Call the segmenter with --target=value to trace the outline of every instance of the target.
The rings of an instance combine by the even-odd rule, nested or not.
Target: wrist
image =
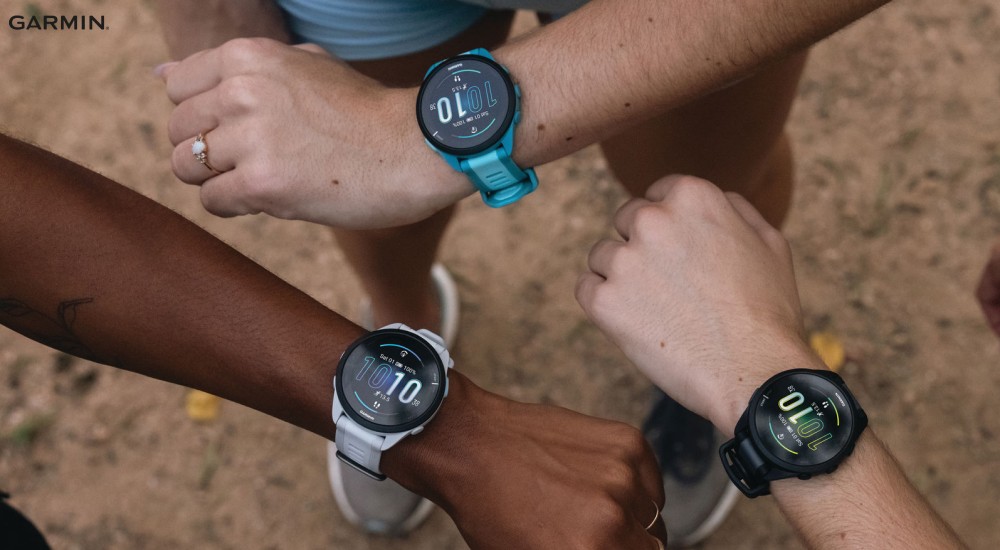
[[[709,414],[709,420],[723,433],[731,436],[739,419],[747,408],[753,394],[763,383],[776,374],[793,368],[826,369],[824,364],[797,334],[791,334],[775,341],[767,341],[767,346],[758,352],[746,355],[746,361],[734,369],[724,393],[725,397],[716,401],[715,406]]]
[[[394,447],[386,451],[382,458],[382,470],[388,476],[410,490],[440,504],[450,501],[449,490],[460,489],[465,485],[455,481],[464,470],[463,465],[467,460],[467,453],[477,438],[481,438],[486,426],[486,419],[496,417],[488,412],[502,405],[502,400],[480,388],[463,375],[453,370],[449,376],[449,392],[437,414],[421,433],[407,438]]]
[[[396,134],[400,140],[397,144],[397,149],[400,153],[397,173],[401,179],[400,185],[412,188],[419,197],[439,210],[472,194],[475,190],[466,175],[451,168],[444,159],[427,145],[417,122],[415,109],[419,87],[408,88],[388,89],[386,95],[386,109],[393,114],[392,119],[396,121],[394,127],[403,129]]]

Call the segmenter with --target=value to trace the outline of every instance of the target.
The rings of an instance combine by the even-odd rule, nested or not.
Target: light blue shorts
[[[390,58],[424,50],[447,41],[470,27],[491,9],[529,9],[556,14],[565,14],[588,0],[309,0],[278,0],[296,42],[311,42],[319,45],[336,57],[346,60],[368,60]]]

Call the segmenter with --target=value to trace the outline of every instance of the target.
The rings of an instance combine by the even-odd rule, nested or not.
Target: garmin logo
[[[43,15],[36,16],[12,15],[7,22],[11,30],[39,30],[43,31],[54,30],[107,30],[104,16],[82,15],[67,16]]]

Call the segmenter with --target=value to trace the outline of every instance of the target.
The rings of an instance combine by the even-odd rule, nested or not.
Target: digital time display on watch
[[[458,156],[474,154],[486,150],[500,140],[513,121],[516,99],[512,81],[504,69],[492,60],[476,55],[461,55],[442,62],[425,79],[418,96],[417,110],[419,125],[425,137],[441,150]]]
[[[752,415],[751,428],[760,449],[775,459],[800,467],[816,466],[835,458],[843,451],[851,439],[855,421],[853,410],[842,390],[829,380],[821,376],[805,373],[790,373],[772,381],[769,386],[761,391]]]
[[[446,385],[445,368],[436,352],[420,337],[410,332],[394,329],[385,329],[373,332],[353,345],[341,359],[335,384],[338,396],[348,415],[359,424],[375,431],[388,432],[404,431],[421,425],[436,411],[444,396]]]

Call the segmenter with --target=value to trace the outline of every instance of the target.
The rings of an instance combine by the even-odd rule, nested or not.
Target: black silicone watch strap
[[[770,494],[769,483],[765,476],[769,469],[767,462],[763,459],[754,447],[749,433],[748,420],[749,407],[743,414],[737,424],[734,437],[722,445],[719,450],[724,469],[731,480],[747,497],[752,498]]]

